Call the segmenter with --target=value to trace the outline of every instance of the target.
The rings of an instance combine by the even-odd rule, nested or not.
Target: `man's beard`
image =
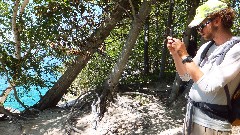
[[[212,26],[211,29],[211,33],[210,31],[207,35],[206,33],[204,39],[208,41],[209,40],[213,40],[214,36],[214,35],[218,30],[218,26]]]

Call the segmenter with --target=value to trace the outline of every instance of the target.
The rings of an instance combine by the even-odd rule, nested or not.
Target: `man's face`
[[[213,24],[214,19],[206,18],[202,23],[197,26],[197,30],[202,37],[206,40],[212,40],[214,36],[215,31],[217,31],[218,27]]]

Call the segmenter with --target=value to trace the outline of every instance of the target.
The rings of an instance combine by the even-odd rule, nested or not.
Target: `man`
[[[184,126],[185,127],[184,134],[199,135],[224,135],[231,134],[231,123],[228,122],[227,117],[228,113],[227,105],[227,99],[224,87],[226,84],[231,96],[240,81],[240,37],[233,36],[233,35],[230,29],[232,27],[235,16],[235,13],[232,8],[228,7],[227,4],[217,0],[210,0],[197,8],[195,18],[189,25],[190,28],[194,27],[204,39],[209,41],[201,46],[197,52],[196,56],[192,59],[189,55],[186,50],[185,44],[178,39],[169,36],[167,46],[173,58],[177,72],[183,81],[189,81],[191,78],[194,82],[188,95],[189,99]],[[204,50],[206,52],[206,56],[201,60],[201,55]],[[217,108],[220,106],[224,106],[219,109]],[[210,45],[210,49],[206,47]],[[222,61],[218,59],[222,57]]]

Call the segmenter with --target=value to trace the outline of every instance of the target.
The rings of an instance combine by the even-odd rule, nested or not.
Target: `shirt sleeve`
[[[182,81],[188,81],[192,78],[191,77],[188,73],[183,74],[185,75],[179,75],[179,77],[180,77]]]
[[[203,76],[196,82],[201,91],[208,93],[209,92],[213,92],[223,87],[237,76],[240,71],[240,44],[236,44],[227,52],[221,64],[217,66],[215,65],[209,72],[205,72]]]

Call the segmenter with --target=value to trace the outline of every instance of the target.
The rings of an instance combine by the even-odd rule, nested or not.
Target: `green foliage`
[[[160,61],[162,53],[162,49],[164,45],[164,42],[166,38],[166,22],[168,21],[166,15],[168,14],[169,4],[168,2],[163,2],[158,5],[156,4],[153,8],[150,18],[149,50],[150,72],[149,74],[144,74],[144,33],[143,31],[138,40],[131,56],[130,57],[127,65],[120,81],[120,83],[128,84],[131,83],[144,83],[164,80],[169,81],[173,81],[175,76],[175,69],[173,61],[168,53],[167,56],[168,56],[166,68],[166,78],[159,78],[159,69],[161,65],[161,61]],[[124,23],[117,29],[111,32],[111,36],[105,42],[106,48],[107,48],[105,53],[109,56],[109,63],[115,63],[118,58],[120,53],[122,49],[122,45],[126,40],[127,36],[131,23]],[[188,23],[187,21],[188,17],[188,12],[185,11],[189,10],[189,6],[187,2],[182,0],[175,1],[173,24],[172,24],[174,32],[174,36],[179,38],[183,38],[183,33],[187,27]],[[89,66],[81,73],[80,78],[92,78],[86,80],[91,80],[91,87],[101,84],[102,82],[108,76],[109,72],[114,64],[108,67],[109,69],[103,68],[104,65],[98,66],[94,65],[92,60]],[[100,71],[98,70],[107,70],[103,76],[103,78],[100,77],[103,75],[99,75]],[[238,28],[236,24],[234,28],[235,34]],[[87,70],[91,71],[90,74],[86,74]],[[101,55],[100,61],[104,61]],[[105,61],[105,65],[108,65],[107,62]],[[99,80],[94,82],[94,79]],[[99,64],[98,60],[95,61]],[[198,39],[200,41],[200,35]]]
[[[0,75],[8,77],[9,82],[19,87],[22,86],[18,95],[19,97],[23,96],[20,93],[28,93],[29,90],[35,88],[36,92],[40,89],[44,87],[50,88],[59,77],[61,71],[63,71],[63,64],[67,65],[77,56],[71,52],[72,50],[78,53],[82,51],[79,45],[80,41],[87,38],[100,23],[101,11],[101,7],[100,5],[97,13],[92,10],[96,10],[96,6],[92,3],[85,2],[83,3],[79,3],[68,1],[61,1],[47,0],[45,1],[34,1],[28,4],[24,11],[24,14],[20,15],[18,11],[16,22],[17,28],[19,35],[19,40],[21,45],[20,49],[22,57],[19,59],[15,57],[16,50],[15,49],[16,44],[13,38],[12,27],[12,17],[14,4],[10,1],[6,2],[0,2],[0,24],[1,28],[0,32],[1,36],[0,41],[0,55],[1,53],[0,62],[1,65],[0,70]]]
[[[94,88],[97,86],[101,86],[105,80],[106,80],[110,73],[118,58],[123,46],[125,42],[126,37],[130,27],[126,27],[127,23],[125,23],[126,25],[122,25],[125,27],[121,27],[112,31],[109,37],[106,39],[104,44],[92,58],[89,62],[88,64],[82,71],[76,79],[72,85],[70,89],[71,91],[78,90],[74,92],[78,93],[89,89]]]

